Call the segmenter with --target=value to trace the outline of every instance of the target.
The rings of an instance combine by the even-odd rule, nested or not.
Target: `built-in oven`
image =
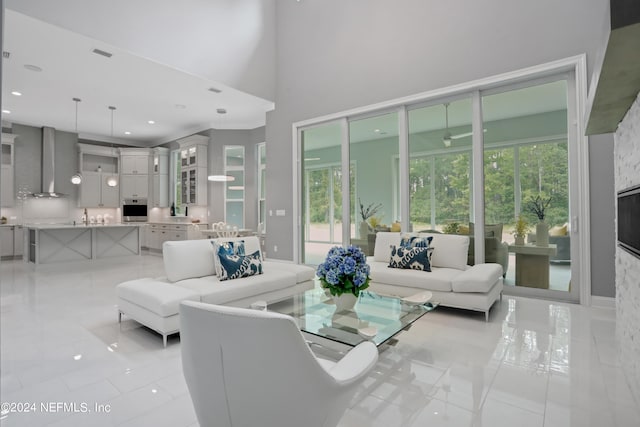
[[[148,208],[147,203],[147,199],[124,199],[122,210],[122,222],[145,222],[148,220],[147,211]]]

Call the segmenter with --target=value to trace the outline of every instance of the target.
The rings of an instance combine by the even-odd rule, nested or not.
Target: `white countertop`
[[[25,224],[24,227],[26,228],[39,230],[44,229],[62,229],[85,228],[106,228],[129,227],[138,227],[146,224],[144,223],[120,223],[98,224],[85,224],[79,223],[75,225],[71,224]]]
[[[204,222],[200,222],[194,223],[190,221],[151,221],[142,224],[150,224],[171,225],[208,225],[208,223]]]

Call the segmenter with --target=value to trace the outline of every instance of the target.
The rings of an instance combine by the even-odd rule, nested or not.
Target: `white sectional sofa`
[[[162,335],[165,347],[168,335],[179,332],[179,303],[184,300],[198,301],[207,303],[246,307],[259,300],[273,301],[301,291],[313,288],[314,269],[306,266],[274,261],[262,261],[263,274],[230,280],[220,281],[216,274],[214,266],[214,250],[211,239],[171,241],[163,243],[163,253],[165,276],[157,278],[144,278],[121,283],[116,288],[119,322],[123,314],[156,331]],[[257,237],[224,238],[225,241],[235,240],[244,242],[246,254],[261,250]]]
[[[401,233],[389,232],[377,232],[374,256],[366,258],[371,270],[371,280],[370,289],[375,292],[405,297],[427,290],[433,292],[433,300],[444,306],[460,308],[484,312],[487,321],[490,309],[496,300],[501,298],[503,287],[503,273],[501,265],[495,263],[477,264],[473,266],[467,266],[469,243],[469,236],[423,233],[411,234],[433,238],[430,245],[434,249],[431,261],[431,272],[407,269],[388,268],[392,245],[400,246]]]

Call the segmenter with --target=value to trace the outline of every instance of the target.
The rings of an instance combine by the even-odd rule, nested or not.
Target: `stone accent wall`
[[[616,295],[617,317],[617,337],[620,343],[620,361],[636,400],[640,403],[640,260],[616,246]],[[640,93],[615,132],[615,184],[616,192],[628,187],[640,184]]]

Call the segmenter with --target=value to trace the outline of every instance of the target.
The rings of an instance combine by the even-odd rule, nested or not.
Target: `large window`
[[[575,219],[578,212],[587,215],[580,195],[585,194],[586,158],[579,131],[580,117],[577,108],[581,93],[576,88],[576,78],[584,64],[572,58],[560,69],[558,63],[540,67],[536,74],[523,72],[518,79],[511,74],[507,83],[498,78],[469,83],[465,93],[458,85],[446,96],[446,90],[434,91],[433,95],[393,101],[380,105],[335,115],[332,121],[315,124],[311,120],[299,125],[298,153],[300,168],[298,174],[301,226],[297,229],[303,262],[312,264],[320,262],[332,244],[357,244],[370,251],[377,231],[399,228],[404,231],[431,231],[468,235],[470,239],[468,263],[493,262],[502,264],[506,284],[515,289],[529,286],[521,276],[525,270],[534,271],[529,276],[551,276],[536,286],[553,293],[547,296],[576,301],[580,296],[569,284],[587,270],[570,255],[570,248],[578,249],[580,236],[569,224],[587,227]],[[545,220],[552,233],[548,247],[543,245],[545,232],[538,233],[537,219],[527,206],[537,198],[551,201],[545,212]],[[513,234],[520,214],[529,224],[523,250],[516,246]],[[377,208],[372,226],[370,219],[364,223],[360,210],[370,206]],[[315,242],[327,243],[321,247],[310,250]],[[586,259],[581,248],[581,260]]]
[[[570,291],[571,273],[571,242],[569,220],[569,165],[567,111],[567,83],[565,79],[490,93],[482,98],[486,131],[484,135],[484,188],[486,233],[502,231],[500,236],[486,236],[485,261],[501,263],[506,271],[505,284],[512,286],[548,289],[565,292]],[[539,219],[530,207],[536,198],[548,204],[544,213],[544,223],[552,230],[548,246],[539,247],[537,234]],[[516,244],[514,235],[517,218],[522,217],[529,225],[523,234],[524,246]]]
[[[258,226],[257,231],[262,234],[266,232],[266,143],[263,142],[257,145],[257,173],[258,189],[257,194],[258,204],[257,208],[258,216]]]
[[[302,144],[303,152],[301,171],[303,177],[302,186],[302,231],[303,237],[302,256],[305,263],[312,264],[320,264],[331,246],[342,243],[342,191],[341,152],[340,145],[342,129],[341,123],[335,122],[302,131]]]
[[[224,153],[225,163],[224,165],[225,175],[232,177],[234,180],[226,182],[225,197],[225,223],[236,226],[239,228],[244,228],[244,202],[245,186],[244,173],[244,146],[224,146]]]
[[[351,191],[349,199],[350,207],[350,230],[349,234],[351,243],[360,247],[369,255],[373,255],[373,240],[369,239],[369,235],[374,233],[378,230],[390,229],[392,224],[400,220],[399,208],[396,203],[399,183],[398,178],[398,169],[393,165],[399,154],[398,133],[398,123],[397,112],[359,119],[351,120],[349,124],[349,158],[352,165],[351,170],[351,185],[356,187]],[[363,218],[363,213],[367,216],[371,213],[371,217]]]
[[[415,231],[432,230],[441,232],[457,230],[458,225],[468,223],[472,213],[471,184],[471,99],[464,99],[410,110],[408,114],[409,142],[409,188],[411,229]]]

